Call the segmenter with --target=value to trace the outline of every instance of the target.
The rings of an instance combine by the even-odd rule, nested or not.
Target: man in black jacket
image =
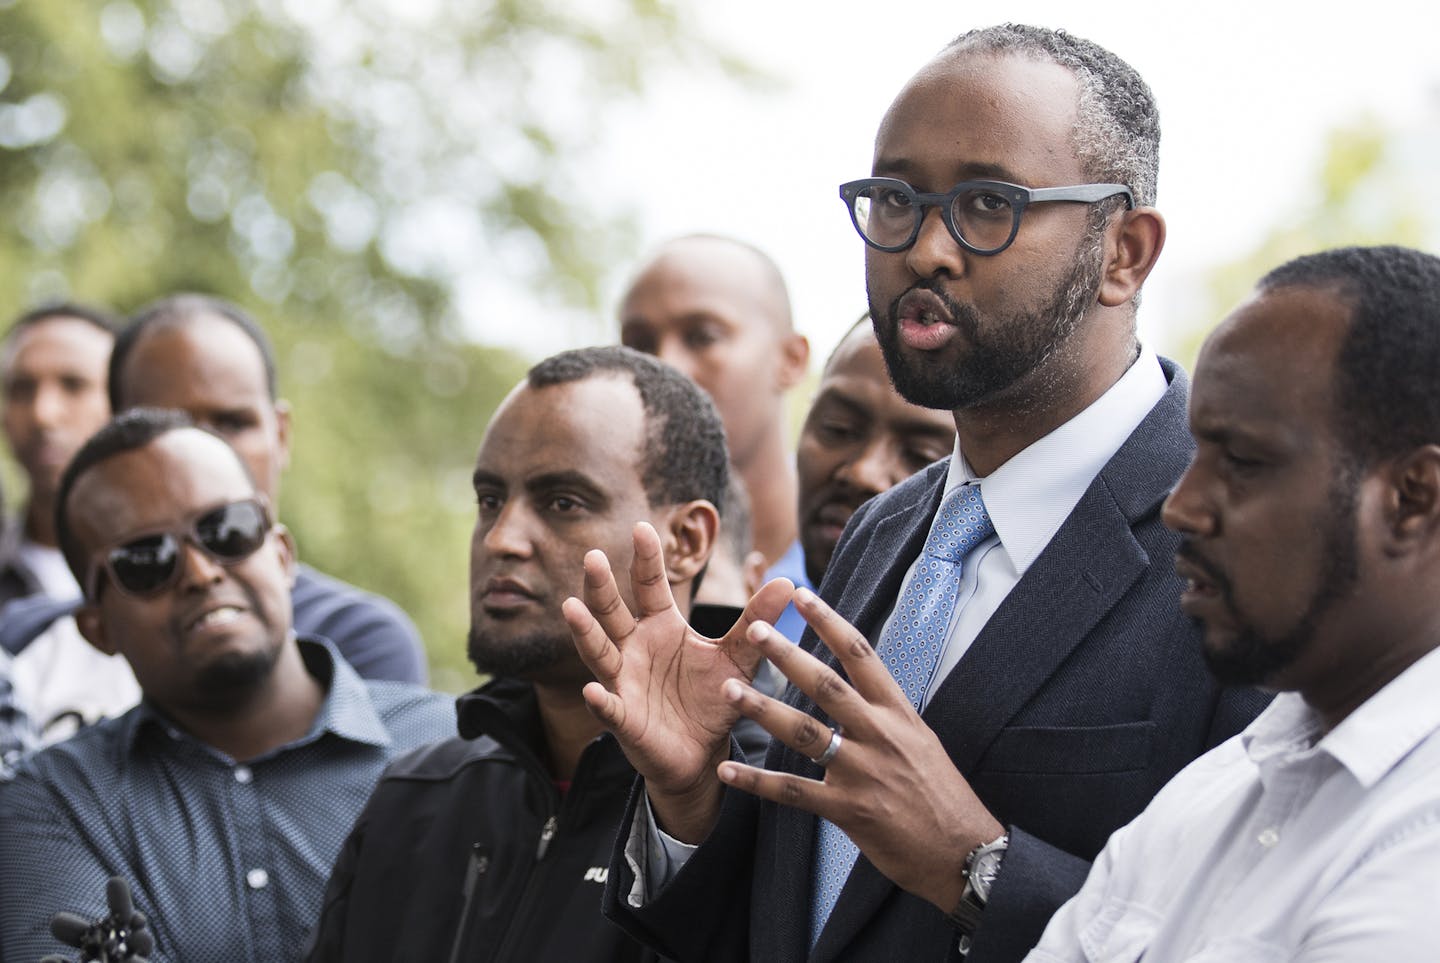
[[[580,691],[592,677],[579,659],[560,611],[561,601],[580,591],[585,550],[599,545],[613,555],[627,555],[636,523],[645,520],[658,532],[666,557],[665,578],[686,611],[716,538],[728,471],[723,431],[712,404],[687,378],[655,360],[624,347],[569,351],[537,364],[497,411],[481,443],[474,478],[478,515],[471,546],[471,660],[493,680],[458,701],[459,736],[418,751],[390,766],[341,853],[312,945],[310,960],[635,960],[653,957],[601,916],[600,905],[609,854],[634,774],[614,741],[586,709]],[[631,588],[622,578],[621,595],[633,604]]]

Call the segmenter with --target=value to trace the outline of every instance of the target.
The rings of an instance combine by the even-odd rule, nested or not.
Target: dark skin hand
[[[592,550],[585,558],[584,601],[570,597],[561,607],[581,657],[596,678],[582,692],[591,711],[615,735],[630,762],[645,780],[654,816],[667,833],[684,842],[702,842],[718,818],[722,789],[715,766],[728,755],[729,733],[740,716],[737,707],[721,696],[721,683],[733,679],[749,685],[762,656],[744,637],[753,622],[777,618],[788,602],[794,586],[787,580],[777,578],[754,595],[736,625],[720,640],[707,639],[692,629],[676,606],[666,574],[659,536],[647,522],[635,526],[631,581],[639,612],[632,614],[621,598],[605,553]]]
[[[1002,835],[1004,828],[985,808],[946,753],[935,733],[924,723],[865,637],[808,589],[795,592],[795,606],[839,660],[850,682],[762,622],[749,627],[746,638],[840,727],[844,741],[821,781],[725,761],[718,766],[721,781],[763,798],[813,812],[840,827],[885,877],[948,913],[958,905],[964,887],[963,866],[969,851]],[[811,758],[819,756],[830,743],[831,730],[805,713],[733,681],[725,681],[722,692],[735,707],[789,747]]]
[[[792,590],[782,579],[764,586],[751,601],[739,623],[720,641],[705,640],[688,628],[672,604],[657,537],[646,525],[636,528],[632,578],[641,612],[633,616],[620,600],[603,553],[593,552],[586,558],[585,602],[570,598],[563,608],[581,655],[598,678],[584,689],[590,709],[611,729],[642,776],[659,826],[683,842],[700,843],[718,818],[722,782],[761,797],[820,815],[843,829],[873,864],[897,885],[948,912],[958,904],[964,887],[963,864],[970,850],[1001,835],[1005,828],[986,810],[862,635],[807,589],[794,592],[795,605],[839,660],[851,682],[775,632],[766,620],[779,613]],[[758,692],[748,684],[763,655],[843,728],[843,744],[820,781],[727,761],[726,734],[741,715],[751,718],[787,746],[813,758],[828,746],[831,731],[804,713]]]

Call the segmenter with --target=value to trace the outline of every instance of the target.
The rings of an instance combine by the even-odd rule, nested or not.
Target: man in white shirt
[[[662,588],[653,533],[639,528],[633,576],[639,612],[620,604],[603,557],[589,557],[585,600],[565,607],[578,645],[597,677],[585,695],[645,779],[624,853],[609,868],[606,911],[666,956],[679,959],[940,959],[968,952],[972,963],[1019,960],[1035,943],[1053,911],[1078,889],[1109,834],[1138,814],[1174,772],[1251,721],[1261,697],[1217,686],[1205,673],[1196,630],[1178,609],[1179,581],[1169,564],[1178,538],[1160,523],[1159,506],[1189,459],[1184,374],[1138,344],[1134,302],[1164,243],[1164,221],[1155,209],[1159,118],[1143,80],[1114,54],[1065,33],[1009,24],[963,35],[909,81],[881,121],[871,176],[843,185],[840,193],[865,244],[870,313],[893,382],[910,402],[951,411],[958,436],[955,454],[866,503],[854,514],[829,563],[820,593],[795,592],[795,604],[813,628],[797,648],[752,621],[773,619],[789,593],[783,581],[761,588],[741,625],[716,643],[690,634]],[[775,736],[764,770],[744,766],[724,736],[743,713]],[[791,680],[787,704],[768,699],[745,684],[763,654]]]
[[[1440,259],[1416,251],[1386,247],[1341,249],[1301,258],[1273,271],[1208,340],[1198,362],[1189,415],[1199,450],[1163,509],[1165,523],[1182,534],[1176,567],[1187,580],[1181,607],[1204,626],[1204,654],[1214,674],[1228,682],[1261,685],[1282,693],[1245,732],[1188,766],[1166,786],[1142,815],[1112,836],[1079,894],[1059,911],[1029,959],[1035,963],[1153,960],[1415,960],[1435,958],[1440,879],[1440,604],[1440,410],[1432,381],[1440,359]]]

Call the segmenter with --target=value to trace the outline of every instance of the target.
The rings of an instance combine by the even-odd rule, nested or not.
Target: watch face
[[[993,850],[984,851],[979,854],[969,874],[971,886],[979,900],[983,903],[987,901],[992,885],[998,874],[1001,861],[1005,853],[1005,848],[998,847]]]

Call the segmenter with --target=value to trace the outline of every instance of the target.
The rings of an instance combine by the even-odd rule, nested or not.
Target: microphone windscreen
[[[145,929],[132,929],[129,941],[130,951],[137,956],[147,956],[154,950],[154,939],[150,931]],[[141,917],[142,922],[136,926],[143,925],[143,917]]]
[[[123,877],[113,876],[107,881],[106,890],[107,901],[111,914],[115,921],[123,925],[127,925],[134,912],[134,908],[128,883]]]
[[[91,928],[91,922],[73,913],[61,911],[54,914],[51,919],[50,929],[54,937],[69,946],[79,948]]]

